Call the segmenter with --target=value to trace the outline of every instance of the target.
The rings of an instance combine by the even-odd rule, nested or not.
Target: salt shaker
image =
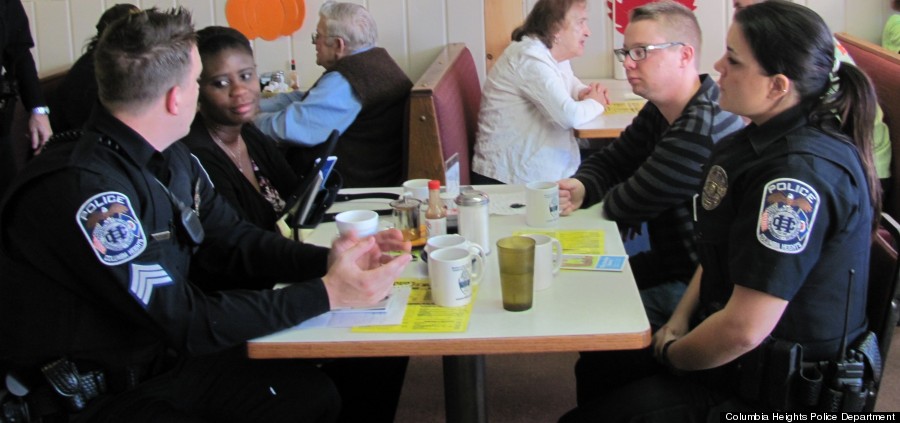
[[[457,196],[455,201],[458,206],[458,233],[471,242],[475,243],[482,247],[487,255],[491,253],[491,246],[489,238],[489,198],[487,194],[483,192],[475,190],[463,192]]]

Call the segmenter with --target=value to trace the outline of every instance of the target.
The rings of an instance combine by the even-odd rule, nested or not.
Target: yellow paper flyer
[[[628,100],[630,101],[614,102],[610,103],[606,108],[604,114],[636,114],[642,109],[646,102],[646,100]]]
[[[577,254],[600,255],[605,253],[605,233],[601,230],[550,230],[529,229],[525,230],[514,231],[514,235],[535,234],[542,234],[559,239],[564,253],[569,254]]]
[[[468,305],[461,307],[442,307],[434,305],[430,295],[430,285],[427,279],[398,279],[394,285],[411,285],[411,291],[403,321],[400,325],[355,327],[350,330],[354,332],[383,333],[411,333],[420,332],[431,333],[462,332],[466,331],[471,314],[472,305],[477,294],[477,286],[473,289],[472,300]]]

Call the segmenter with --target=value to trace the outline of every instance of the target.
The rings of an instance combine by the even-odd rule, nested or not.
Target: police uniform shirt
[[[802,107],[794,107],[760,126],[752,125],[722,141],[717,147],[706,169],[702,194],[696,203],[698,245],[704,270],[701,288],[701,304],[711,309],[719,309],[728,301],[734,283],[790,301],[772,336],[799,343],[812,350],[806,354],[833,356],[842,334],[850,268],[854,270],[849,326],[852,339],[864,329],[864,310],[867,284],[872,213],[865,174],[855,148],[846,141],[839,140],[809,125]]]
[[[329,301],[321,277],[326,271],[328,249],[301,244],[246,223],[216,194],[198,161],[178,142],[161,153],[126,125],[98,106],[86,128],[103,136],[84,136],[80,140],[53,144],[26,168],[1,210],[0,262],[4,276],[0,284],[0,355],[40,361],[65,355],[105,362],[132,362],[167,347],[196,354],[218,351],[296,324],[329,310]],[[180,212],[158,181],[162,181],[184,206],[198,209],[205,235],[202,246],[208,254],[218,254],[220,270],[238,275],[249,275],[287,282],[299,282],[281,290],[203,292],[186,278],[193,248],[178,223]]]

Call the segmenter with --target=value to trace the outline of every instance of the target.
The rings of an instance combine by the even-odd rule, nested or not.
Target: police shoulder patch
[[[793,178],[779,178],[768,182],[763,191],[757,229],[757,237],[759,242],[766,247],[779,252],[794,254],[802,252],[807,245],[819,206],[820,198],[817,192],[807,183]]]
[[[124,194],[110,191],[98,194],[89,199],[79,207],[75,217],[78,224],[101,263],[112,266],[128,262],[142,253],[147,245],[147,240],[140,221],[136,217],[129,200]]]

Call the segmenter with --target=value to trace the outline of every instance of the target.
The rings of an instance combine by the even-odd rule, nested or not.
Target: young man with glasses
[[[584,160],[572,178],[559,181],[561,210],[564,215],[602,201],[604,216],[617,222],[623,234],[638,231],[646,222],[651,249],[630,257],[630,262],[652,326],[656,329],[668,320],[698,264],[693,237],[692,202],[700,189],[703,168],[715,143],[724,136],[744,126],[739,116],[720,110],[718,103],[719,92],[712,78],[698,72],[701,32],[695,16],[688,8],[674,2],[653,3],[634,9],[624,35],[624,48],[615,50],[616,57],[624,63],[626,75],[634,92],[649,101],[615,142]],[[635,352],[583,352],[575,368],[579,404],[602,396],[609,390],[635,377],[639,377],[643,361],[652,359],[649,349]]]
[[[397,186],[402,180],[402,139],[405,105],[413,84],[384,48],[376,47],[377,27],[374,19],[367,9],[357,4],[327,1],[320,7],[318,24],[311,40],[316,47],[316,63],[327,70],[308,91],[284,93],[261,101],[261,113],[255,122],[262,132],[290,145],[287,151],[288,161],[298,170],[306,169],[317,156],[315,147],[325,141],[332,130],[337,129],[342,134],[334,154],[340,158],[335,166],[343,178],[343,187]]]

